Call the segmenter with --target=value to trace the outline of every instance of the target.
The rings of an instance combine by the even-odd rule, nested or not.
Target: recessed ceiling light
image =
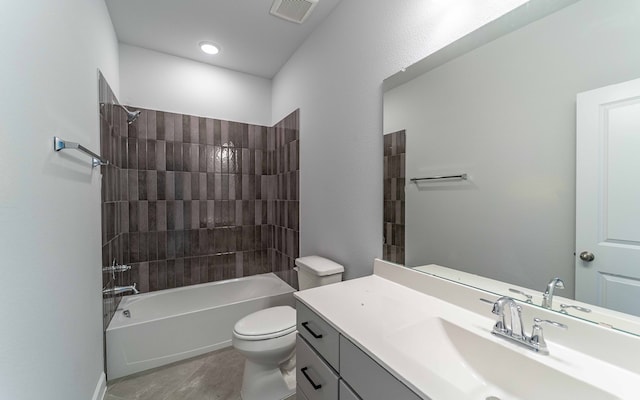
[[[200,47],[203,52],[209,54],[214,55],[219,53],[219,48],[211,42],[206,42],[206,41],[200,43]]]

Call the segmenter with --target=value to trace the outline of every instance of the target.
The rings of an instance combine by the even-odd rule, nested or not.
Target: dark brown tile
[[[166,174],[168,174],[164,171],[158,171],[156,174],[156,182],[157,200],[166,200]]]
[[[203,229],[195,231],[198,232],[198,252],[200,256],[207,255],[208,253],[208,241],[207,230]]]
[[[153,201],[149,201],[147,206],[147,210],[148,230],[151,232],[156,231],[158,230],[157,219],[157,202]]]
[[[148,263],[149,267],[149,291],[154,291],[159,289],[158,286],[158,263],[154,261],[155,262],[150,262]]]
[[[214,120],[213,123],[214,145],[219,146],[223,145],[222,144],[221,133],[222,130],[221,125],[221,121],[219,120]]]
[[[213,200],[216,198],[215,191],[215,179],[216,179],[214,174],[209,173],[208,175],[207,173],[207,197],[206,195],[207,200]]]
[[[194,172],[189,174],[190,184],[190,199],[193,200],[199,200],[200,198],[200,174],[196,172]]]
[[[176,259],[175,262],[175,287],[180,287],[184,285],[184,259],[180,258],[182,259]]]
[[[157,262],[157,269],[158,273],[157,278],[158,289],[161,290],[168,288],[167,269],[167,262],[163,260],[161,260]]]
[[[206,201],[207,207],[207,228],[211,229],[215,227],[215,201],[213,200],[208,200]]]
[[[230,122],[228,121],[220,121],[221,139],[221,146],[228,147],[229,145],[229,126]]]
[[[206,150],[207,146],[203,145],[200,145],[196,148],[198,148],[198,166],[197,171],[202,172],[207,172],[207,161]]]
[[[166,173],[166,177],[165,190],[166,200],[176,200],[175,189],[176,184],[175,181],[176,172],[168,172]]]
[[[167,260],[167,287],[170,288],[175,288],[176,286],[176,260]]]
[[[191,172],[192,170],[192,156],[191,151],[193,146],[187,143],[186,143],[182,145],[183,168],[184,171]]]
[[[175,232],[175,256],[176,258],[180,258],[185,256],[185,232],[181,230]]]
[[[143,139],[139,139],[138,142],[138,168],[139,170],[143,170],[147,169],[147,140]]]
[[[195,116],[189,116],[190,134],[190,138],[189,142],[192,143],[199,143],[200,136],[199,133],[199,118]]]
[[[170,113],[164,113],[164,120],[165,140],[168,141],[174,141],[175,139],[175,128],[174,130],[176,117],[174,114]]]
[[[140,232],[139,235],[139,251],[140,261],[147,261],[149,258],[149,233],[147,232]]]
[[[139,264],[138,265],[138,280],[139,278],[138,286],[140,291],[144,293],[150,291],[149,278],[149,262],[144,262]]]
[[[160,260],[164,260],[168,258],[168,250],[167,239],[168,235],[166,231],[162,231],[157,233],[158,253],[158,259]]]
[[[198,230],[193,230],[189,231],[189,253],[191,256],[195,256],[199,255],[199,234]],[[185,251],[187,251],[186,246],[185,247]],[[185,232],[185,236],[186,238],[186,234]]]
[[[182,181],[183,187],[182,192],[184,201],[185,200],[191,200],[192,191],[191,188],[191,181],[192,183],[191,173],[185,172],[182,175]]]
[[[128,138],[127,141],[127,164],[129,169],[137,169],[138,165],[138,141],[134,138]]]
[[[128,234],[129,248],[129,262],[136,263],[141,261],[140,252],[140,234],[137,232],[133,232]]]
[[[201,200],[207,200],[207,174],[202,172],[198,174],[199,185],[198,183],[199,188],[198,199]]]
[[[200,228],[200,202],[197,200],[191,200],[193,201],[189,201],[189,202],[191,209],[190,215],[191,217],[190,224],[190,228],[196,230]]]
[[[176,145],[172,142],[166,142],[166,151],[165,155],[166,169],[168,171],[173,171],[175,170],[174,149],[174,145]]]
[[[197,203],[199,203],[199,228],[207,228],[208,217],[207,216],[207,201],[205,200],[201,200]]]
[[[214,164],[215,160],[216,152],[217,147],[211,146],[206,146],[206,172],[213,173],[215,172]]]
[[[206,134],[206,119],[202,117],[193,117],[197,119],[198,131],[198,140],[195,142],[201,144],[205,145],[207,141]]]
[[[145,201],[138,201],[138,231],[143,232],[149,232],[149,202]]]
[[[147,199],[151,201],[158,200],[158,190],[157,185],[158,181],[157,176],[157,171],[146,171],[147,198]]]
[[[138,201],[133,201],[128,203],[129,205],[128,210],[129,208],[128,216],[129,214],[129,222],[128,224],[130,233],[131,232],[138,232],[139,230],[138,203]]]
[[[214,143],[214,120],[209,118],[208,117],[205,121],[205,129],[206,139],[205,143],[208,145],[213,145]]]
[[[175,175],[175,185],[174,189],[175,197],[176,200],[183,200],[184,198],[184,193],[183,195],[184,188],[184,184],[183,182],[184,176],[182,172],[176,172]]]
[[[184,281],[184,285],[187,286],[193,284],[192,279],[192,259],[190,258],[185,258],[183,262],[184,262],[183,277]]]
[[[156,232],[149,232],[148,235],[148,260],[158,260],[158,233]]]
[[[175,259],[176,257],[176,235],[177,237],[176,231],[168,231],[167,234],[167,259]]]
[[[165,131],[165,113],[161,111],[156,111],[155,126],[155,139],[160,140],[166,140]]]
[[[139,170],[138,173],[138,199],[141,200],[148,200],[147,191],[147,175],[146,171]]]
[[[221,183],[220,198],[223,199],[228,199],[229,197],[229,175],[227,174],[222,174],[221,177]],[[217,186],[217,181],[216,184],[216,193],[218,193]]]
[[[186,170],[184,162],[184,148],[185,144],[181,143],[174,143],[174,170],[177,171],[184,171]]]

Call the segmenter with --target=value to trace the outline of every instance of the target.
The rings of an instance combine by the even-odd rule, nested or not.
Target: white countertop
[[[429,340],[429,332],[415,328],[417,337],[407,339],[405,334],[402,345],[398,345],[397,334],[419,325],[426,320],[438,317],[452,321],[502,346],[506,346],[528,358],[533,358],[560,370],[570,370],[574,375],[576,368],[581,369],[581,378],[624,398],[631,393],[640,394],[640,382],[638,375],[612,365],[601,362],[585,354],[577,353],[557,344],[550,344],[552,356],[542,356],[531,351],[514,345],[490,334],[494,323],[488,304],[486,317],[376,275],[366,277],[298,292],[295,297],[316,312],[341,333],[421,397],[437,399],[464,399],[470,396],[441,378],[434,372],[432,355],[421,350],[420,342]],[[407,347],[407,340],[414,342],[415,346]],[[579,367],[597,364],[598,368]],[[629,386],[629,380],[637,381]]]

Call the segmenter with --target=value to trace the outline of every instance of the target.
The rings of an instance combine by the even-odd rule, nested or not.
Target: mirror
[[[385,166],[385,179],[404,188],[404,232],[393,237],[404,236],[404,264],[434,274],[523,300],[525,296],[508,290],[515,289],[532,295],[538,305],[550,278],[559,277],[564,281],[564,289],[555,291],[554,310],[560,311],[560,303],[592,309],[590,313],[573,308],[564,309],[568,314],[640,335],[640,318],[574,300],[576,289],[576,213],[576,165],[576,96],[580,93],[640,78],[640,2],[633,0],[607,2],[599,0],[557,1],[531,1],[384,81],[384,133],[404,131],[406,138],[404,178],[392,180],[386,168],[402,169],[396,165]],[[431,178],[445,176],[459,177],[411,182],[411,178]],[[630,310],[640,316],[640,300],[636,299]]]

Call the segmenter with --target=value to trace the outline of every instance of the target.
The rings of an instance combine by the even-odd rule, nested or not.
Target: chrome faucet
[[[507,296],[502,296],[494,304],[492,311],[492,313],[498,316],[498,320],[494,327],[494,331],[497,331],[504,335],[511,337],[524,337],[521,315],[521,308],[515,301],[515,300]],[[507,325],[505,310],[508,306],[509,310],[510,318]]]
[[[503,296],[498,299],[493,305],[492,313],[497,315],[497,320],[492,330],[492,334],[506,339],[515,342],[541,354],[545,355],[550,354],[545,340],[543,334],[542,324],[548,324],[563,329],[567,329],[566,325],[557,322],[535,318],[531,336],[527,336],[524,332],[521,315],[522,308],[511,297]],[[509,308],[510,318],[507,325],[506,313],[505,315],[506,308]]]
[[[553,300],[554,292],[555,289],[565,289],[564,282],[559,278],[557,277],[550,280],[543,295],[542,307],[544,308],[551,309]]]
[[[128,292],[132,292],[134,294],[138,294],[139,292],[136,287],[136,283],[132,283],[134,284],[130,286],[116,286],[112,288],[104,289],[103,290],[103,295],[115,295],[124,293]]]

